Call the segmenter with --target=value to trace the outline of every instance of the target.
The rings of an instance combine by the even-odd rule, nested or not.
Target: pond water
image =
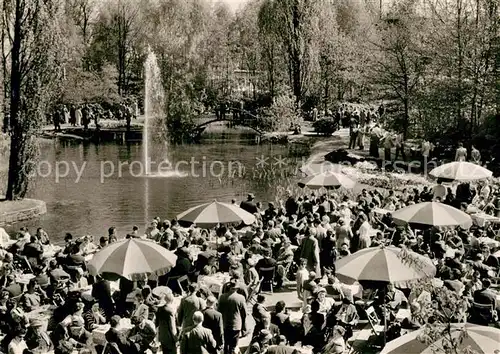
[[[41,157],[30,197],[44,200],[47,204],[47,214],[40,219],[8,226],[7,231],[17,231],[22,224],[30,227],[43,226],[54,242],[61,242],[66,231],[78,236],[90,234],[98,237],[106,234],[109,227],[116,226],[120,237],[131,231],[133,225],[137,225],[142,233],[148,220],[157,216],[170,219],[185,210],[198,204],[215,200],[229,202],[234,198],[239,202],[250,192],[255,193],[257,201],[267,202],[274,201],[301,165],[308,151],[304,146],[294,144],[287,146],[263,144],[256,144],[254,136],[241,133],[207,135],[200,144],[168,147],[168,157],[175,172],[168,171],[169,177],[146,178],[141,174],[143,154],[141,145],[67,143],[46,140],[41,147]],[[160,162],[158,151],[165,151],[161,145],[152,160]]]

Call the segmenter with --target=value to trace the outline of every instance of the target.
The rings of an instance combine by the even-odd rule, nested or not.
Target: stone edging
[[[39,217],[47,212],[46,203],[40,200],[32,199],[25,199],[21,201],[0,201],[0,225],[10,224],[35,218]],[[21,204],[14,207],[13,204]],[[8,207],[10,203],[12,206]]]

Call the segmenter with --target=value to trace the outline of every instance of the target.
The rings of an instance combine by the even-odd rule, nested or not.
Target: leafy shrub
[[[332,135],[336,130],[336,125],[333,119],[328,118],[324,118],[316,121],[313,124],[314,131],[322,135],[328,136]]]

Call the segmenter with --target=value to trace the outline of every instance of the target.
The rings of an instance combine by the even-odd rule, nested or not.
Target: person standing
[[[232,280],[229,284],[229,291],[220,297],[218,306],[218,310],[222,315],[224,330],[224,354],[234,354],[238,346],[238,342],[240,335],[243,337],[247,335],[246,320],[247,313],[246,310],[246,302],[244,296],[238,293],[237,290],[236,283]]]
[[[216,352],[220,352],[223,347],[223,321],[221,313],[215,309],[215,306],[217,301],[214,296],[209,296],[207,299],[207,306],[203,313],[204,316],[203,325],[205,328],[209,329],[214,337],[216,344]]]
[[[471,151],[471,159],[473,163],[481,165],[481,155],[479,150],[474,147],[476,146],[472,146]]]
[[[204,301],[196,295],[197,289],[196,284],[190,284],[188,287],[188,295],[182,299],[178,310],[177,317],[179,325],[182,326],[183,330],[187,329],[189,327],[194,325],[193,320],[193,314],[197,311],[201,311],[205,306]]]
[[[405,160],[406,160],[405,152],[404,147],[403,135],[400,133],[396,134],[395,134],[393,138],[393,144],[396,150],[395,153],[395,159],[396,161],[401,154],[402,159]]]
[[[211,331],[203,326],[204,317],[201,312],[198,311],[193,314],[192,319],[194,326],[186,331],[182,336],[180,348],[180,354],[200,354],[213,353],[216,348],[216,343]]]
[[[466,161],[467,157],[467,149],[462,145],[464,144],[460,142],[456,151],[455,160],[456,161]]]
[[[82,111],[80,107],[76,108],[75,109],[75,125],[77,126],[81,126],[82,124]]]
[[[377,158],[379,158],[380,157],[379,152],[379,146],[380,140],[382,133],[382,131],[378,124],[375,124],[371,131],[370,142],[370,156]]]
[[[423,140],[421,147],[421,156],[422,166],[421,164],[422,169],[424,172],[425,173],[427,169],[427,165],[430,153],[431,148],[431,144],[429,141],[425,140]]]
[[[158,339],[162,349],[162,353],[176,353],[177,349],[177,338],[178,334],[177,332],[175,311],[171,306],[173,299],[172,293],[167,293],[162,301],[158,304],[158,308],[155,319],[155,323],[158,330]]]
[[[350,126],[350,136],[349,149],[355,149],[356,145],[356,140],[357,142],[359,132],[359,128],[357,122],[354,120],[356,119],[351,119]]]
[[[314,271],[319,277],[321,274],[320,262],[319,253],[319,245],[318,241],[315,236],[317,231],[313,228],[308,228],[306,231],[306,238],[302,241],[300,258],[303,258],[307,260],[307,266],[309,271]]]
[[[387,163],[388,160],[389,162],[392,161],[391,154],[391,150],[393,146],[393,139],[391,135],[392,134],[387,134],[385,138],[384,139],[384,159]]]

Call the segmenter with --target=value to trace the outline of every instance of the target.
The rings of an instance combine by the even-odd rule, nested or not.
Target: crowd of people
[[[104,346],[106,353],[141,353],[145,351],[188,354],[195,353],[235,353],[240,339],[249,333],[247,316],[252,316],[255,323],[247,353],[300,353],[301,346],[311,346],[313,353],[348,353],[348,342],[359,319],[365,315],[356,300],[366,296],[339,281],[335,274],[335,261],[364,248],[390,244],[407,248],[433,259],[437,265],[437,276],[445,286],[470,300],[469,319],[485,325],[496,323],[500,306],[497,295],[491,287],[498,280],[498,231],[495,223],[444,231],[433,228],[420,232],[394,225],[389,212],[422,201],[438,200],[464,210],[478,208],[493,216],[500,216],[500,193],[496,186],[485,181],[476,186],[461,184],[455,192],[450,188],[407,189],[402,192],[364,190],[353,200],[335,193],[292,196],[277,205],[270,203],[264,209],[251,194],[239,206],[257,217],[253,225],[224,226],[209,231],[192,225],[185,229],[176,221],[155,219],[142,235],[136,226],[125,238],[150,238],[177,254],[177,263],[168,273],[154,280],[133,282],[123,278],[116,284],[100,276],[94,277],[87,272],[86,261],[91,255],[119,238],[114,227],[94,245],[90,237],[75,238],[67,233],[64,247],[47,255],[47,247],[51,247],[48,234],[41,227],[33,235],[24,227],[10,242],[5,235],[2,241],[0,275],[2,290],[0,297],[0,330],[3,336],[0,352],[12,354],[45,353],[100,352]],[[388,285],[384,295],[380,292],[373,295],[374,310],[381,318],[384,304],[388,303],[393,314],[405,307],[414,313],[425,304],[419,295]],[[277,291],[290,283],[295,284],[301,308],[294,312],[284,301],[277,302],[271,312],[266,306],[265,286]],[[425,319],[410,315],[400,321],[394,316],[390,317],[389,326],[396,336],[401,328],[414,329],[424,325]],[[217,275],[229,275],[216,293],[198,279]],[[475,304],[491,306],[492,312],[475,311]],[[158,294],[154,289],[166,286],[172,290]],[[96,329],[107,327],[103,340]],[[187,284],[181,285],[177,279],[187,277]],[[218,237],[216,245],[210,241]]]
[[[102,120],[125,120],[129,129],[130,127],[131,121],[137,118],[138,114],[138,109],[137,102],[132,100],[127,100],[105,110],[102,105],[98,103],[71,104],[69,105],[61,104],[53,108],[52,119],[56,133],[61,131],[61,124],[70,125],[74,127],[84,127],[84,129],[88,129],[89,125],[93,122],[97,130],[99,127],[99,122]]]

